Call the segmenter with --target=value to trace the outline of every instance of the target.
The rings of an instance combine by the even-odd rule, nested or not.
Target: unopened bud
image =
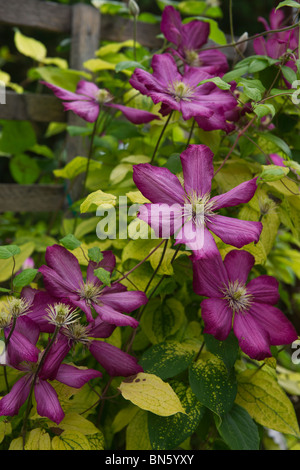
[[[248,44],[247,39],[248,41],[248,32],[246,32],[238,39],[237,43],[242,42],[236,46],[237,51],[238,51],[242,54],[244,54],[247,48]]]
[[[140,9],[138,5],[135,0],[129,0],[128,5],[129,10],[130,14],[131,14],[136,17],[139,16],[140,12]]]

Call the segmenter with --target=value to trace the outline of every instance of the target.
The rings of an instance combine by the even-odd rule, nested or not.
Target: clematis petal
[[[242,283],[246,284],[249,274],[254,265],[255,259],[249,252],[242,250],[231,250],[225,257],[224,261],[224,265],[226,270],[228,274],[228,277],[231,282],[235,282],[237,280]]]
[[[139,208],[138,218],[146,223],[154,230],[156,237],[161,238],[170,238],[173,234],[178,232],[182,226],[183,222],[183,207],[179,204],[175,204],[169,205],[164,203],[162,204],[150,204],[146,203]]]
[[[164,35],[168,41],[178,46],[181,44],[182,36],[182,23],[180,14],[172,5],[167,5],[164,9],[162,13],[161,24],[161,30]]]
[[[257,187],[257,178],[244,182],[227,192],[218,196],[214,196],[211,200],[214,204],[214,210],[218,210],[222,208],[231,207],[236,206],[240,204],[249,202],[253,197],[256,191]]]
[[[40,352],[38,348],[30,342],[27,338],[17,331],[14,331],[10,339],[7,349],[6,359],[8,364],[18,369],[18,366],[22,361],[37,362],[39,353]]]
[[[40,416],[49,418],[49,419],[57,424],[61,422],[65,415],[59,402],[57,394],[55,390],[47,381],[43,380],[38,380],[34,388],[34,392],[36,400],[37,406],[37,412]]]
[[[73,101],[84,100],[88,99],[86,97],[70,91],[54,85],[50,83],[43,81],[39,82],[51,89],[55,95],[56,96],[62,100],[67,101]]]
[[[101,302],[113,308],[113,309],[127,313],[129,313],[144,305],[148,302],[147,296],[141,291],[129,291],[125,292],[117,293],[112,293],[108,292],[101,295]]]
[[[187,194],[192,194],[197,193],[197,195],[202,196],[211,191],[211,182],[214,173],[213,162],[213,152],[205,145],[189,145],[185,151],[181,153],[180,158],[181,160],[184,178],[184,186]]]
[[[100,106],[98,102],[90,100],[86,101],[81,100],[77,100],[79,101],[65,102],[63,104],[65,111],[72,111],[87,122],[94,123],[97,119],[99,114],[100,108]]]
[[[185,193],[177,177],[166,168],[153,166],[148,163],[133,165],[133,180],[137,187],[147,199],[154,203],[160,203],[173,204],[175,203],[182,204],[184,199]]]
[[[106,104],[107,107],[109,107],[117,109],[123,113],[123,114],[126,118],[127,119],[134,124],[139,124],[148,123],[156,119],[156,120],[160,120],[161,118],[159,116],[147,111],[129,107],[123,105],[117,104]]]
[[[298,338],[297,332],[291,323],[283,313],[277,308],[273,306],[261,303],[262,302],[257,303],[256,301],[251,304],[249,311],[249,316],[250,314],[258,325],[268,333],[269,339],[271,345],[285,345],[290,344]]]
[[[240,248],[252,242],[258,242],[262,229],[262,225],[260,222],[246,221],[224,216],[218,215],[214,215],[207,223],[207,227],[221,239],[225,243]]]
[[[81,95],[85,95],[85,99],[87,97],[92,99],[96,99],[97,94],[99,91],[99,87],[95,84],[92,82],[87,81],[83,80],[80,80],[77,85],[76,89],[76,93],[80,94]]]
[[[91,323],[90,323],[88,328],[89,336],[96,338],[108,338],[112,334],[116,327],[116,326],[103,321],[102,321],[100,317],[99,316]]]
[[[151,66],[153,70],[153,74],[164,88],[167,89],[170,84],[177,80],[181,81],[181,74],[179,73],[177,65],[172,55],[168,53],[162,54],[154,54],[151,62]]]
[[[139,322],[135,319],[134,318],[127,315],[121,313],[111,307],[107,305],[101,304],[103,305],[98,305],[94,304],[94,308],[95,310],[102,320],[108,323],[118,326],[130,326],[136,329],[139,324]]]
[[[103,341],[93,341],[89,348],[91,353],[104,368],[108,372],[110,376],[124,376],[124,377],[136,374],[143,371],[142,367],[137,364],[137,360],[135,358],[112,345]]]
[[[39,377],[44,380],[51,379],[49,380],[54,380],[56,376],[58,370],[62,362],[65,358],[69,352],[72,346],[72,343],[68,341],[67,337],[61,334],[60,334],[54,346],[50,350],[47,355],[41,369],[39,373]]]
[[[38,327],[40,331],[50,333],[54,332],[54,325],[50,324],[46,317],[47,313],[46,311],[49,306],[61,301],[57,297],[53,297],[52,295],[45,291],[39,291],[37,290],[30,308],[30,310],[26,316],[26,317],[31,319]]]
[[[254,296],[255,302],[274,305],[279,301],[280,297],[278,289],[278,281],[274,277],[266,275],[262,275],[252,280],[247,284],[247,291]]]
[[[69,364],[62,364],[58,370],[56,377],[56,380],[68,386],[76,388],[80,388],[84,385],[90,380],[97,378],[102,378],[102,372],[92,369],[80,369]]]
[[[217,246],[211,234],[204,225],[199,226],[195,226],[192,220],[185,223],[183,227],[179,232],[174,235],[176,240],[175,245],[179,243],[185,244],[187,248],[193,251],[193,256],[197,259],[211,257],[217,255],[218,251]]]
[[[188,120],[192,118],[193,117],[210,118],[212,117],[214,113],[213,109],[211,109],[203,103],[202,99],[192,99],[188,101],[184,100],[180,100],[180,109],[182,113],[182,116],[184,120]]]
[[[219,250],[215,256],[206,258],[199,260],[192,256],[193,268],[193,288],[196,294],[203,296],[211,297],[216,298],[220,298],[223,296],[222,291],[229,281],[228,274],[223,263]]]
[[[201,64],[201,68],[207,73],[212,74],[222,74],[226,73],[229,69],[227,58],[221,51],[217,50],[208,50],[206,51],[204,50],[199,52],[198,56]]]
[[[73,285],[75,289],[79,288],[83,281],[81,270],[77,258],[69,251],[64,247],[56,244],[48,247],[46,251],[45,257],[47,265],[51,268],[64,279],[69,281],[68,283]]]
[[[194,20],[182,26],[182,38],[181,45],[184,49],[191,50],[197,50],[201,48],[206,42],[207,44],[210,28],[209,22],[200,21],[198,20]]]
[[[72,278],[63,277],[54,270],[47,266],[45,264],[39,268],[39,272],[43,273],[43,279],[44,285],[47,291],[58,299],[70,298],[75,290],[79,289],[79,286],[74,286]]]
[[[232,324],[232,311],[228,306],[225,300],[217,298],[209,298],[201,302],[201,315],[205,325],[204,333],[210,334],[220,341],[225,340],[229,334],[231,330]]]
[[[240,348],[251,358],[258,360],[262,360],[273,355],[270,350],[270,338],[268,333],[263,327],[259,321],[250,314],[250,312],[244,313],[236,313],[234,318],[234,322],[233,326],[234,332],[239,342]]]
[[[8,394],[5,395],[0,401],[0,416],[13,416],[18,414],[20,407],[24,404],[27,399],[29,394],[32,381],[32,375],[26,374],[15,383]]]

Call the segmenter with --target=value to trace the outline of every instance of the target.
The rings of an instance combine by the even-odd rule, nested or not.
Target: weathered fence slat
[[[59,207],[64,196],[64,190],[63,186],[57,185],[30,185],[8,184],[0,184],[0,212],[12,211],[13,212],[50,212],[55,210]]]

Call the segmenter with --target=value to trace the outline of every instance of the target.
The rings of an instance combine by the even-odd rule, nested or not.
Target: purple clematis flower
[[[197,258],[209,256],[213,256],[218,250],[211,232],[218,236],[225,243],[240,248],[249,243],[258,241],[262,230],[261,222],[245,221],[217,214],[218,209],[235,206],[250,201],[254,195],[257,187],[255,178],[241,184],[224,194],[211,197],[211,182],[214,174],[213,163],[213,153],[206,145],[191,145],[180,155],[183,171],[184,184],[182,185],[179,179],[166,168],[156,167],[149,164],[141,164],[133,166],[133,178],[136,185],[143,195],[153,203],[141,205],[138,217],[147,223],[154,229],[156,236],[164,238],[174,235],[177,244],[182,243],[192,250]]]
[[[149,96],[155,104],[162,103],[160,112],[163,116],[167,115],[174,110],[180,112],[184,120],[188,120],[194,117],[199,126],[206,131],[213,130],[222,129],[228,132],[234,129],[233,125],[229,123],[226,114],[237,108],[237,102],[230,92],[219,89],[214,83],[205,83],[199,86],[200,82],[211,78],[211,75],[202,71],[201,68],[185,67],[183,75],[179,72],[174,58],[169,53],[159,55],[154,55],[151,64],[153,70],[153,74],[141,69],[135,69],[134,73],[129,81],[131,85],[145,95]]]
[[[249,274],[254,264],[254,258],[250,253],[243,250],[232,250],[226,256],[223,263],[220,253],[211,258],[193,262],[194,279],[193,281],[195,293],[209,298],[201,301],[201,313],[205,326],[204,332],[212,335],[217,339],[221,341],[225,340],[229,334],[232,327],[241,348],[249,357],[259,360],[272,356],[270,346],[284,345],[292,343],[298,336],[293,326],[286,317],[275,305],[279,299],[277,280],[273,276],[262,275],[252,280],[246,284]]]
[[[165,7],[162,14],[161,30],[167,40],[175,45],[177,49],[171,49],[170,52],[181,59],[187,65],[191,67],[201,67],[201,71],[211,74],[215,76],[219,74],[225,74],[229,68],[226,56],[221,51],[213,50],[201,51],[201,47],[208,42],[208,38],[210,30],[210,26],[208,22],[194,20],[186,24],[182,23],[180,13],[171,5]]]
[[[102,106],[118,109],[131,122],[135,124],[140,124],[147,123],[155,119],[160,119],[160,117],[150,112],[133,108],[118,104],[110,103],[113,99],[112,95],[107,90],[98,88],[94,83],[82,80],[77,83],[76,92],[72,92],[47,82],[41,82],[54,92],[55,95],[63,101],[63,106],[66,111],[70,110],[85,120],[92,123],[96,121],[99,115],[100,110]]]
[[[92,314],[93,308],[103,321],[119,326],[124,326],[128,325],[134,328],[138,327],[138,321],[132,317],[121,312],[129,313],[147,303],[147,297],[142,291],[127,291],[126,287],[119,283],[115,283],[110,287],[106,287],[94,274],[95,269],[101,267],[112,273],[115,267],[116,259],[111,251],[103,252],[103,259],[98,264],[94,262],[90,261],[87,268],[86,280],[84,281],[80,266],[76,257],[64,247],[59,245],[54,245],[46,249],[46,259],[47,265],[41,266],[39,270],[43,275],[45,287],[51,296],[61,299],[67,303],[79,308],[85,313],[88,322],[93,322],[94,318]]]
[[[61,330],[55,346],[48,355],[43,366],[43,373],[46,377],[55,378],[61,363],[75,344],[80,343],[87,348],[90,352],[102,366],[108,372],[110,376],[131,376],[143,371],[142,367],[138,365],[137,360],[130,355],[116,347],[106,342],[98,339],[108,338],[114,330],[115,326],[104,322],[98,317],[94,322],[84,325],[78,321],[69,325]]]
[[[284,65],[291,68],[296,72],[297,71],[296,60],[298,58],[299,34],[298,28],[293,30],[277,33],[269,34],[266,39],[262,37],[256,38],[253,42],[253,46],[257,55],[266,55],[274,59],[279,59],[286,54],[288,50],[292,51],[290,58]],[[273,8],[270,14],[270,26],[264,18],[260,17],[257,19],[263,23],[266,31],[275,30],[282,28],[285,26],[284,22],[285,18],[283,10],[277,10]],[[286,79],[285,79],[286,85],[291,86]]]

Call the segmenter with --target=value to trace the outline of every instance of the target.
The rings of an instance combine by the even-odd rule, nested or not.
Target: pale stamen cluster
[[[101,289],[102,291],[102,286],[98,286],[91,282],[87,281],[87,282],[82,284],[77,292],[82,300],[85,300],[88,305],[92,305],[92,303],[98,303],[98,299],[100,295]]]
[[[52,324],[58,327],[68,326],[76,321],[79,317],[78,310],[71,307],[65,304],[61,303],[56,304],[48,306],[48,309],[46,309],[47,315],[47,320]]]
[[[192,220],[196,226],[201,226],[210,221],[214,214],[213,208],[214,206],[214,202],[210,200],[210,194],[208,193],[202,196],[198,196],[197,192],[193,192],[187,196],[184,202],[183,215],[187,221]]]
[[[252,302],[253,296],[247,292],[246,286],[240,281],[237,280],[233,282],[229,282],[227,286],[222,289],[222,294],[225,296],[223,297],[228,303],[229,308],[235,313],[246,313],[250,307]]]
[[[16,298],[12,297],[7,300],[7,310],[9,314],[10,314],[12,318],[17,318],[20,316],[25,315],[29,313],[30,309],[31,302],[26,300],[22,298]]]
[[[169,84],[167,88],[167,92],[172,96],[174,97],[177,102],[184,101],[191,101],[195,91],[194,87],[190,86],[179,80],[175,80],[175,81]]]
[[[185,57],[187,64],[193,67],[200,67],[202,64],[202,62],[197,51],[195,50],[191,50],[185,49],[184,54],[185,52]]]
[[[74,322],[76,323],[69,324],[67,328],[63,330],[63,334],[67,337],[70,342],[76,343],[80,343],[86,346],[90,345],[91,339],[88,333],[88,328],[84,325],[83,325],[78,321]]]
[[[104,104],[113,100],[113,96],[106,90],[104,89],[100,89],[96,92],[96,96],[95,97],[99,104]]]

